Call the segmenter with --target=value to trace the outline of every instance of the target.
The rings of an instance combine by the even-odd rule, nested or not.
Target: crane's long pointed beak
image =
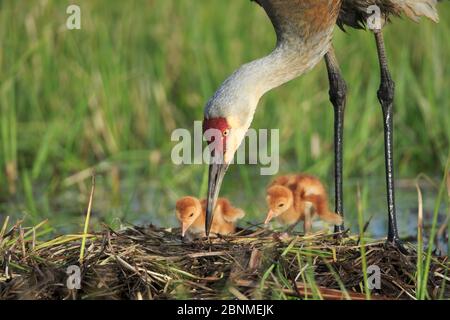
[[[228,167],[228,164],[218,163],[211,163],[209,169],[208,193],[207,202],[206,215],[205,226],[205,230],[206,236],[208,236],[212,225],[214,209],[215,207],[220,190],[223,178]]]

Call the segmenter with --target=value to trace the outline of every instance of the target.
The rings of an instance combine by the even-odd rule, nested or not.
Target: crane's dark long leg
[[[334,108],[334,138],[335,160],[335,171],[335,212],[344,217],[343,198],[343,137],[344,115],[346,100],[347,86],[341,74],[340,68],[333,49],[332,46],[329,51],[325,56],[325,60],[327,68],[330,88],[329,92],[330,100]],[[340,225],[335,227],[335,232],[344,232],[344,222]]]
[[[382,107],[384,123],[385,157],[385,158],[387,193],[388,215],[388,234],[387,241],[403,251],[405,251],[400,242],[396,218],[395,196],[394,183],[394,170],[393,147],[393,105],[395,89],[395,84],[389,71],[383,36],[381,29],[374,31],[376,41],[379,61],[381,74],[381,83],[377,94],[380,103]]]

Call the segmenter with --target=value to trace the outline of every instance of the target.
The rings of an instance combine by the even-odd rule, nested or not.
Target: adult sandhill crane
[[[416,21],[422,15],[437,21],[436,0],[255,0],[264,9],[271,21],[276,32],[277,42],[275,49],[267,56],[243,65],[228,77],[205,106],[203,127],[205,134],[211,129],[219,134],[210,138],[210,147],[214,159],[209,168],[208,196],[205,226],[208,235],[213,217],[213,211],[225,172],[251,123],[259,100],[264,93],[301,75],[311,69],[325,56],[330,87],[330,100],[334,107],[335,117],[334,123],[335,147],[335,211],[343,216],[342,175],[342,157],[344,112],[346,101],[346,86],[331,44],[333,30],[336,23],[341,26],[360,27],[364,25],[369,15],[367,8],[372,5],[377,5],[381,12],[382,25],[392,15],[405,14]],[[389,222],[387,241],[402,249],[397,228],[394,195],[393,152],[393,114],[394,85],[388,67],[383,38],[381,30],[374,30],[381,72],[381,83],[378,92],[378,97],[383,110],[385,146],[387,195]],[[343,231],[343,223],[336,231]]]

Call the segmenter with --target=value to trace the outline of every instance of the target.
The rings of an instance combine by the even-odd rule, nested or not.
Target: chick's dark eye
[[[189,217],[193,217],[194,215],[194,213],[191,213],[189,216]]]
[[[280,207],[280,208],[284,206],[284,203],[280,203],[279,205],[278,203],[278,207]]]
[[[229,134],[229,129],[225,129],[227,130],[224,130],[222,134],[224,135],[222,136],[228,136]]]

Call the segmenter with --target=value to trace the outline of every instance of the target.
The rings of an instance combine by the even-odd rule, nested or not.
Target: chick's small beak
[[[212,163],[209,168],[209,175],[208,188],[207,203],[205,225],[205,232],[208,237],[212,225],[214,209],[215,207],[220,190],[223,178],[228,167],[228,164],[222,163]]]
[[[184,222],[182,224],[182,237],[184,237],[186,232],[188,229],[190,225],[188,223]]]
[[[264,223],[267,224],[271,221],[274,215],[274,211],[273,210],[269,210],[268,214],[267,215],[266,219]]]

